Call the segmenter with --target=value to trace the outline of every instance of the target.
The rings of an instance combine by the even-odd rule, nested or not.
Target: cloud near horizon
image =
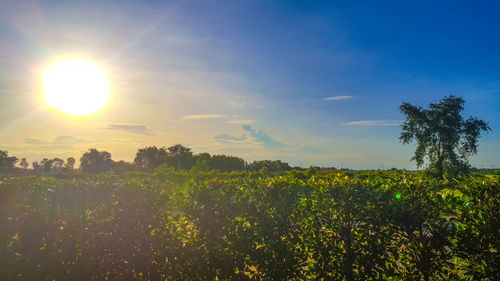
[[[70,145],[88,143],[91,141],[85,138],[79,138],[72,136],[64,136],[60,135],[56,137],[51,141],[46,140],[37,138],[25,138],[24,141],[26,144],[33,145],[50,145],[54,144],[59,145]]]
[[[26,144],[50,144],[50,142],[42,139],[34,138],[25,138],[24,141]]]
[[[200,114],[196,115],[185,115],[183,118],[183,120],[200,120],[209,119],[222,118],[226,117],[226,115],[216,114]]]
[[[323,98],[323,100],[331,101],[346,100],[353,98],[353,96],[349,96],[345,95],[343,96],[332,96]]]
[[[90,140],[83,138],[79,138],[71,136],[58,136],[53,140],[53,144],[70,144],[68,145],[78,144],[89,143],[90,141]]]
[[[229,122],[229,123],[237,125],[245,125],[252,124],[256,122],[256,120],[232,120],[227,122]]]
[[[247,139],[247,135],[244,133],[239,137],[232,136],[228,134],[221,134],[217,135],[214,137],[217,141],[222,142],[238,142],[243,141]]]
[[[230,143],[234,144],[246,142],[244,143],[253,143],[261,146],[265,148],[285,148],[289,147],[289,146],[281,142],[274,139],[260,130],[255,128],[245,123],[242,127],[243,132],[241,136],[238,137],[227,134],[220,134],[215,136],[216,141],[223,143]]]
[[[341,123],[341,125],[346,126],[399,126],[401,125],[403,121],[401,120],[361,120],[359,121],[353,121]]]
[[[146,126],[142,125],[135,125],[117,124],[110,124],[106,127],[102,129],[111,130],[117,130],[124,131],[137,134],[149,135],[153,134],[151,132]]]

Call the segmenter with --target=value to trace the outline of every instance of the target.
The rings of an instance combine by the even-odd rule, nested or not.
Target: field
[[[418,172],[391,171],[353,172],[297,170],[275,174],[260,172],[180,172],[158,168],[152,173],[101,174],[61,173],[48,176],[0,176],[0,274],[2,280],[500,280],[500,192],[499,175],[476,175],[461,179],[436,180]]]

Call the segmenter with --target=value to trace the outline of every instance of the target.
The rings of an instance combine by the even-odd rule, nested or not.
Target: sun
[[[72,115],[88,115],[98,111],[108,104],[110,96],[110,88],[106,71],[102,68],[95,64],[85,60],[76,58],[71,58],[57,61],[49,66],[41,73],[41,77],[43,86],[43,100],[50,106],[62,112]]]

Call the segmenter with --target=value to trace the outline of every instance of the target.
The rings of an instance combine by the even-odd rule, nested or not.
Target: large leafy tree
[[[41,165],[42,165],[45,172],[50,172],[52,168],[53,161],[52,159],[44,158],[43,160],[42,158]]]
[[[98,151],[97,149],[91,148],[88,152],[84,153],[80,159],[80,167],[83,172],[94,173],[100,173],[109,171],[112,167],[113,162],[111,158],[111,153],[104,151]]]
[[[71,157],[70,157],[68,158],[67,158],[65,167],[67,168],[65,169],[73,170],[74,168],[75,162],[76,162],[75,158]]]
[[[137,151],[136,156],[134,160],[135,165],[140,169],[150,171],[154,170],[157,167],[167,162],[168,154],[167,150],[163,147],[159,148],[154,146],[147,147],[141,148]]]
[[[52,168],[58,170],[60,170],[64,168],[65,167],[65,163],[63,159],[58,158],[54,158],[53,160],[52,158]]]
[[[193,153],[190,148],[184,146],[180,144],[177,144],[167,148],[168,152],[167,162],[168,166],[173,167],[177,170],[187,170],[191,169],[194,165],[196,160],[193,155]]]
[[[466,119],[460,114],[464,109],[464,105],[465,101],[460,97],[451,96],[441,99],[439,103],[429,105],[427,109],[404,102],[400,107],[401,112],[407,117],[402,127],[402,132],[400,137],[400,141],[406,144],[415,141],[417,145],[414,155],[411,159],[416,161],[418,167],[422,167],[427,159],[428,167],[436,170],[437,174],[441,177],[446,173],[454,176],[467,171],[468,165],[467,158],[472,155],[477,153],[478,142],[481,132],[490,130],[488,123],[475,117],[470,117]]]
[[[9,156],[7,151],[0,150],[0,172],[2,172],[9,171],[13,169],[15,165],[18,160],[18,158],[13,156]]]

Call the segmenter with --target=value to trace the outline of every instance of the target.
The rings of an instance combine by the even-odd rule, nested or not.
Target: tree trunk
[[[439,140],[438,145],[438,155],[436,163],[436,167],[438,171],[438,175],[440,179],[444,179],[444,171],[443,164],[445,156],[444,153],[442,146],[441,140]]]
[[[440,179],[444,179],[444,175],[443,160],[445,159],[438,159],[436,163],[436,167],[438,172],[438,175]]]

